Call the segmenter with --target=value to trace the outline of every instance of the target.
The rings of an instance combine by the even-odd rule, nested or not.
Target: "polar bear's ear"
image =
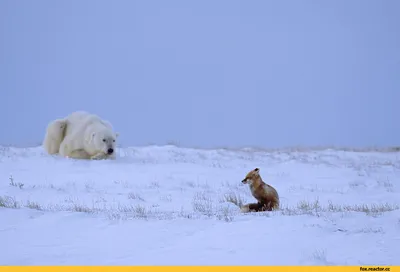
[[[117,131],[115,134],[116,139],[117,138],[119,137],[119,133]]]

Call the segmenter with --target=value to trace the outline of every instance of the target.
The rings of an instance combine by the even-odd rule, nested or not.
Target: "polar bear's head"
[[[105,130],[100,130],[92,133],[91,136],[91,143],[95,146],[96,150],[104,152],[104,154],[110,155],[110,156],[115,154],[116,140],[118,136],[118,133],[114,133],[107,129],[103,129]]]

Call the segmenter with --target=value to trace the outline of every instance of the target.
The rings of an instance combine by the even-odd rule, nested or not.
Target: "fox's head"
[[[259,169],[260,168],[256,168],[254,169],[248,173],[244,179],[242,181],[243,184],[251,184],[249,185],[254,184],[252,183],[260,178]]]

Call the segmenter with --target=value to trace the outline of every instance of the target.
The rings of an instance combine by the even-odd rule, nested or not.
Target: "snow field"
[[[400,247],[400,199],[399,194],[400,162],[398,152],[359,152],[332,150],[289,151],[285,150],[268,151],[254,150],[207,150],[183,148],[172,146],[149,146],[118,149],[118,158],[114,161],[88,161],[67,159],[46,155],[41,147],[31,148],[0,148],[0,239],[5,247],[0,256],[0,265],[234,265],[399,265]],[[240,182],[248,172],[258,166],[263,180],[276,188],[280,196],[281,210],[272,212],[241,214],[237,204],[255,202],[248,188]]]

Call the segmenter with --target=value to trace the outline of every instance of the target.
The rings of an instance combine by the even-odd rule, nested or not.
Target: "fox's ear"
[[[254,172],[259,173],[259,168],[255,168],[254,171]]]

